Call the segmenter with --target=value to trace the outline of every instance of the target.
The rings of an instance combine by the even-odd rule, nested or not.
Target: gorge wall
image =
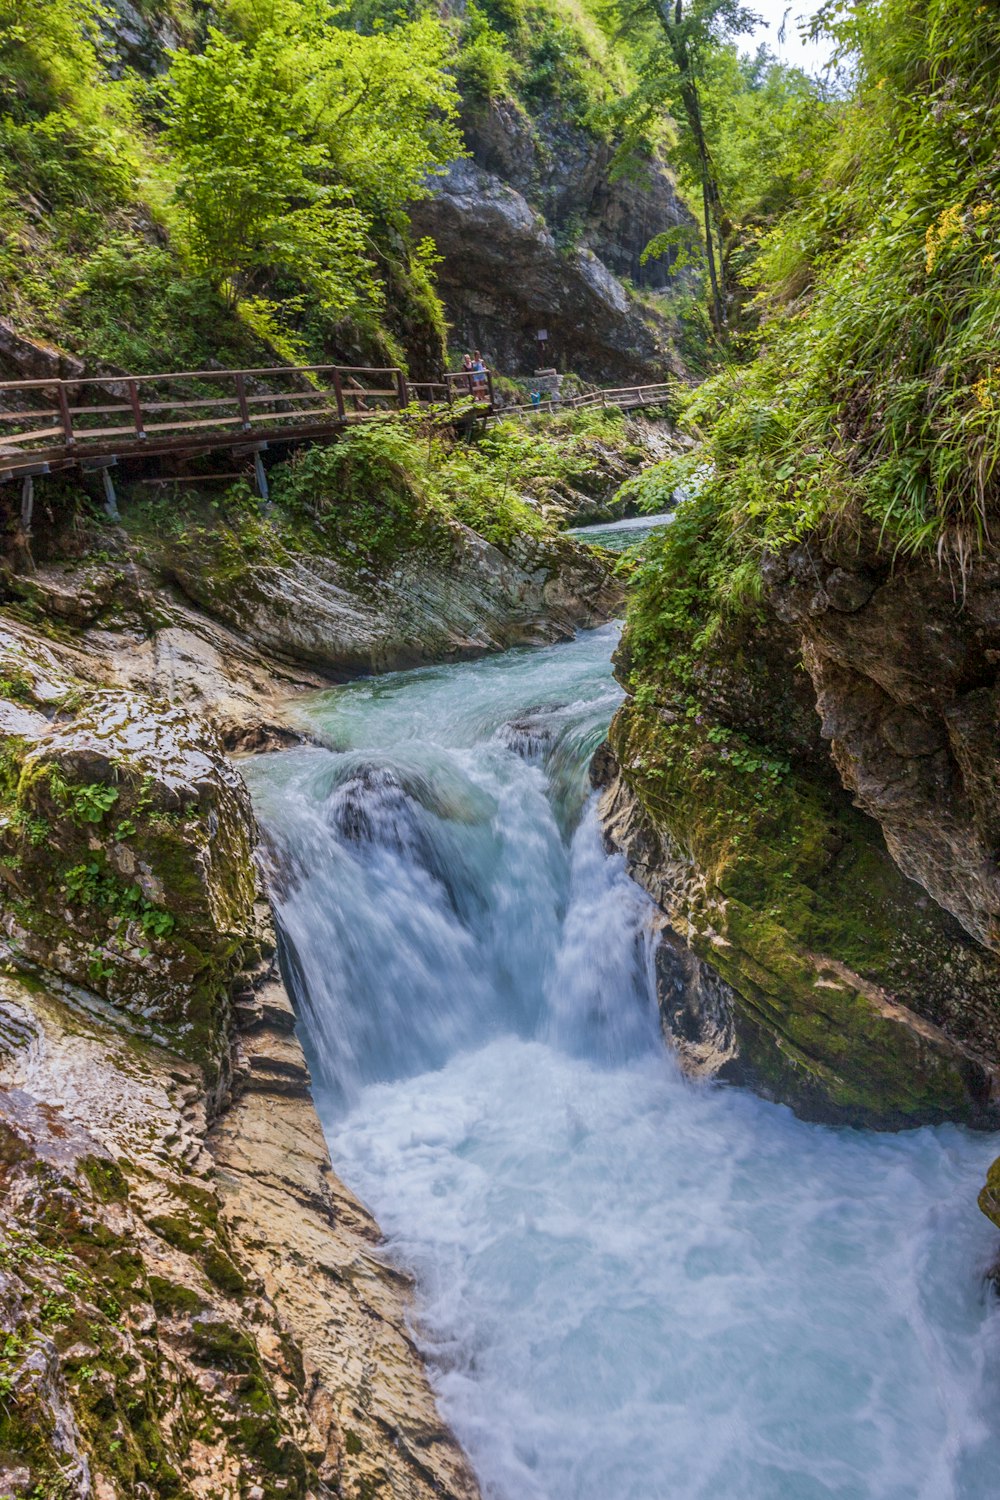
[[[996,921],[996,801],[1000,575],[990,557],[976,562],[966,577],[928,561],[892,559],[871,539],[815,537],[786,556],[766,560],[763,605],[733,620],[695,653],[693,675],[682,696],[669,671],[632,667],[627,636],[618,667],[632,693],[612,727],[609,753],[599,765],[608,834],[664,910],[671,935],[660,951],[660,996],[664,1022],[691,1072],[747,1081],[810,1117],[891,1126],[953,1117],[995,1128],[1000,1120],[1000,1021]]]
[[[96,692],[28,634],[4,639],[2,884],[4,978],[0,987],[0,1161],[5,1200],[0,1221],[4,1404],[0,1424],[0,1487],[5,1495],[139,1496],[270,1497],[476,1495],[463,1455],[441,1424],[406,1327],[406,1285],[376,1258],[377,1227],[334,1177],[312,1103],[291,1007],[276,970],[269,914],[255,893],[253,820],[245,790],[204,720],[127,690]]]
[[[0,1493],[16,1497],[55,1493],[85,1500],[270,1500],[475,1498],[478,1485],[437,1410],[407,1324],[409,1283],[378,1256],[379,1228],[332,1172],[255,868],[256,829],[244,783],[222,749],[294,742],[294,693],[380,666],[482,652],[515,641],[559,638],[620,608],[620,592],[599,561],[567,539],[515,539],[505,552],[456,524],[449,529],[452,571],[411,556],[378,585],[315,555],[242,555],[228,532],[186,548],[86,520],[86,512],[15,538],[4,572],[0,638],[0,1134],[0,1318]]]
[[[542,361],[606,383],[627,383],[680,368],[672,344],[669,304],[648,294],[665,292],[673,285],[669,256],[641,263],[642,250],[653,236],[694,220],[678,195],[673,175],[664,159],[650,155],[628,176],[612,177],[613,144],[548,109],[530,118],[515,101],[504,100],[463,108],[463,131],[472,159],[457,162],[435,188],[434,195],[413,209],[414,229],[433,238],[444,258],[437,277],[457,343],[482,350],[500,369],[528,374]],[[549,335],[542,354],[535,337],[541,328]]]

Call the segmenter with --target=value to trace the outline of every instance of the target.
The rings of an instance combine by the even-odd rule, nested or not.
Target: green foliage
[[[97,824],[102,822],[105,815],[118,800],[119,794],[117,788],[100,783],[75,786],[70,793],[68,808],[71,816],[81,823]]]
[[[371,264],[364,250],[365,220],[348,202],[345,189],[323,184],[329,156],[321,144],[310,139],[304,110],[296,108],[281,84],[286,58],[275,36],[266,32],[252,49],[215,31],[202,54],[176,53],[169,78],[170,121],[166,137],[181,167],[175,196],[184,210],[193,262],[234,307],[263,269],[289,271],[325,309],[341,315],[376,296]]]
[[[973,0],[886,0],[879,8],[836,11],[830,23],[841,44],[858,55],[855,96],[842,107],[839,131],[805,198],[760,238],[758,307],[765,319],[760,351],[748,367],[727,367],[690,396],[685,419],[704,443],[683,461],[662,467],[655,483],[690,491],[673,527],[651,545],[639,573],[632,629],[638,652],[665,662],[675,650],[688,657],[728,611],[753,607],[764,554],[785,550],[819,527],[873,528],[888,548],[908,552],[934,548],[966,569],[992,529],[998,496],[996,464],[1000,448],[1000,267],[993,251],[1000,214],[996,193],[1000,80],[990,60],[1000,45],[1000,19]]]
[[[345,343],[376,363],[406,359],[387,324],[386,289],[406,288],[403,326],[418,337],[443,340],[443,319],[427,254],[410,245],[407,208],[463,148],[456,120],[456,84],[448,69],[454,45],[448,29],[428,13],[374,35],[359,35],[323,0],[233,0],[218,9],[217,28],[174,52],[168,76],[148,81],[122,71],[111,49],[112,18],[97,0],[0,0],[0,295],[19,328],[131,370],[197,367],[211,360],[249,364],[343,356]]]
[[[807,194],[815,173],[820,169],[842,110],[842,102],[824,85],[798,69],[781,64],[762,47],[754,57],[743,56],[732,44],[712,49],[706,57],[701,87],[702,108],[724,215],[738,226],[749,218],[769,217],[788,208]]]
[[[424,483],[426,466],[419,442],[411,430],[398,423],[380,423],[346,434],[338,443],[298,451],[288,464],[280,466],[272,477],[272,496],[276,506],[294,520],[304,523],[320,544],[351,567],[383,571],[410,547],[433,544],[436,518]]]
[[[492,25],[485,11],[475,4],[475,0],[468,1],[459,36],[459,50],[455,65],[455,72],[464,97],[488,101],[511,96],[522,73],[522,68],[508,48],[506,36]]]
[[[661,6],[654,0],[634,0],[624,8],[627,33],[637,60],[638,79],[632,89],[608,108],[609,119],[622,133],[616,157],[617,170],[625,171],[671,121],[670,159],[699,224],[695,236],[685,223],[654,234],[644,252],[643,261],[667,255],[676,271],[692,263],[706,272],[715,337],[719,340],[740,311],[734,296],[734,275],[741,267],[742,222],[786,208],[815,169],[818,152],[828,139],[837,115],[825,88],[798,70],[781,65],[762,47],[753,59],[740,55],[735,39],[752,29],[756,17],[736,0],[678,0],[677,5]]]
[[[211,354],[222,363],[238,366],[256,362],[260,348],[239,324],[228,317],[224,303],[205,277],[188,272],[174,249],[150,243],[128,230],[113,233],[77,263],[61,301],[59,314],[64,339],[98,359],[137,373],[154,373],[165,368],[199,368],[208,353],[207,332],[211,330]],[[244,324],[253,324],[244,312]]]
[[[121,932],[130,922],[138,922],[146,937],[160,939],[168,937],[177,924],[172,914],[148,900],[138,884],[123,882],[108,866],[103,856],[96,856],[67,870],[63,878],[63,886],[69,900],[74,903],[106,912]]]
[[[132,120],[128,88],[105,77],[101,26],[106,12],[96,0],[0,0],[0,178],[26,185],[48,205],[104,206],[131,198],[136,159],[129,140]]]

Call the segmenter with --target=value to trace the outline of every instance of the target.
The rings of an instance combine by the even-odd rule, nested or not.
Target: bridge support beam
[[[104,508],[105,512],[110,519],[117,522],[120,518],[115,488],[110,469],[118,463],[117,457],[111,457],[101,460],[92,460],[81,463],[82,472],[89,473],[100,471],[105,501]]]
[[[269,489],[267,477],[260,450],[256,449],[253,456],[256,483],[258,494],[265,504],[269,499]]]
[[[116,492],[111,474],[110,467],[105,467],[102,471],[102,479],[105,498],[105,510],[109,518],[116,521],[120,520],[120,513],[118,508]]]
[[[21,509],[21,527],[26,535],[30,535],[33,516],[34,494],[34,477],[29,474],[24,477],[22,484]]]

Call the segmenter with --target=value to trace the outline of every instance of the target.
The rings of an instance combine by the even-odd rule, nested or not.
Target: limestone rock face
[[[0,1489],[25,1500],[54,1486],[74,1500],[150,1500],[165,1492],[184,1500],[356,1500],[377,1493],[389,1500],[476,1500],[477,1488],[459,1449],[441,1423],[405,1326],[406,1282],[378,1261],[376,1225],[334,1177],[309,1094],[309,1078],[286,995],[268,960],[244,975],[230,1095],[210,1126],[200,1071],[171,1053],[128,1036],[107,1020],[10,977],[0,978],[0,1318],[11,1385],[0,1429]]]
[[[612,144],[560,116],[552,107],[541,110],[531,119],[509,100],[497,100],[476,107],[466,102],[462,114],[463,135],[476,164],[511,187],[542,214],[555,237],[575,237],[580,244],[591,250],[616,277],[627,277],[638,287],[659,291],[673,285],[670,258],[664,255],[641,263],[642,252],[654,236],[682,224],[693,224],[693,217],[677,195],[676,184],[667,162],[656,153],[638,161],[630,173],[611,179]]]
[[[218,1059],[223,1045],[227,988],[251,928],[253,821],[246,789],[208,730],[183,710],[123,690],[86,695],[65,718],[47,719],[40,713],[9,704],[2,718],[6,795],[0,838],[0,878],[3,884],[2,924],[13,955],[97,992],[147,1027],[168,1029],[175,1044],[190,1055]]]
[[[94,683],[122,653],[99,628],[49,639],[12,618],[0,631],[0,909],[7,939],[0,985],[0,1336],[6,1392],[0,1414],[0,1492],[18,1500],[55,1492],[73,1500],[339,1500],[478,1500],[474,1476],[440,1416],[406,1325],[410,1284],[380,1260],[378,1227],[332,1172],[290,1003],[278,973],[269,913],[256,895],[253,819],[246,791],[209,725],[189,708]],[[218,671],[247,708],[264,665],[231,643],[238,672],[220,649]]]
[[[472,161],[457,161],[437,184],[433,197],[413,207],[415,231],[433,237],[444,259],[437,279],[459,342],[481,348],[496,367],[512,372],[533,370],[538,362],[537,332],[543,328],[549,335],[545,358],[565,363],[591,379],[611,383],[632,383],[644,377],[661,379],[678,364],[671,348],[667,318],[633,299],[605,261],[584,241],[561,249],[544,218],[517,189]]]
[[[520,536],[505,553],[464,526],[452,527],[454,547],[451,565],[409,553],[392,574],[363,590],[345,568],[331,559],[302,555],[288,562],[257,565],[243,574],[236,588],[229,577],[218,577],[204,552],[174,550],[163,564],[191,600],[264,651],[325,670],[338,678],[409,667],[433,660],[471,656],[513,645],[540,643],[570,636],[577,627],[594,625],[612,617],[621,604],[622,592],[601,561],[568,538],[540,539]]]
[[[812,679],[824,737],[842,779],[861,807],[879,821],[894,860],[983,945],[1000,952],[1000,760],[996,754],[1000,724],[1000,566],[978,559],[964,581],[931,562],[890,565],[886,560],[854,551],[842,556],[828,545],[799,549],[771,579],[772,608],[800,635],[804,662]]]

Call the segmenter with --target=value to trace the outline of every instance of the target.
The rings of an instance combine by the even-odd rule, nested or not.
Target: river
[[[275,887],[322,1117],[337,1170],[380,1219],[390,1256],[417,1277],[415,1328],[445,1415],[470,1454],[489,1500],[993,1500],[1000,1490],[1000,1306],[982,1279],[996,1236],[974,1202],[997,1141],[949,1126],[891,1135],[811,1125],[745,1091],[684,1081],[660,1040],[652,991],[650,907],[617,858],[603,854],[585,768],[621,696],[609,667],[617,629],[608,626],[555,646],[388,676],[309,697],[301,719],[325,744],[259,757],[244,766],[280,873]]]

